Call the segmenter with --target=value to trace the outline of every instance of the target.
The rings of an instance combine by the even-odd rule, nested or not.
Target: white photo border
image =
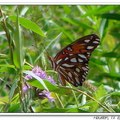
[[[21,1],[23,0],[0,0],[0,4],[1,6],[4,5],[2,6],[7,5],[120,5],[120,0],[74,0],[74,3],[73,0],[40,0],[42,1],[38,0],[24,0],[24,2]],[[120,113],[0,113],[0,119],[2,115],[3,116],[94,116],[92,117],[97,116],[120,116]]]

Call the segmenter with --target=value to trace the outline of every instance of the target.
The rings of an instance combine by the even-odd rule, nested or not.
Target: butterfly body
[[[97,35],[93,34],[82,37],[64,48],[59,52],[57,54],[54,58],[50,57],[48,58],[51,60],[53,69],[58,72],[60,80],[62,85],[66,85],[66,81],[77,87],[77,86],[81,86],[82,84],[85,80],[88,70],[88,62],[91,55],[91,54],[94,50],[99,44],[99,37]]]

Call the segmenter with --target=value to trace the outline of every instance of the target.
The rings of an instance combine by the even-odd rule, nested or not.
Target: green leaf
[[[102,56],[110,58],[119,58],[120,56],[118,53],[114,52],[111,52],[107,53],[103,53]]]
[[[23,73],[27,74],[33,77],[33,78],[35,78],[40,84],[39,85],[41,84],[44,89],[48,90],[47,86],[45,84],[43,80],[32,72],[32,71],[23,71]],[[33,82],[34,85],[37,85],[36,82]],[[34,83],[35,83],[35,84]],[[37,87],[38,87],[38,86]]]
[[[60,87],[53,84],[47,80],[44,80],[35,75],[33,72],[29,71],[23,71],[24,73],[30,75],[34,78],[36,79],[27,80],[26,82],[30,85],[36,87],[40,89],[45,89],[50,91],[53,92],[60,94],[70,94],[71,92],[72,91],[64,88],[60,88]]]
[[[89,60],[95,64],[102,65],[107,65],[107,63],[102,60],[94,58],[92,58]]]
[[[64,5],[63,8],[66,13],[69,14],[71,11],[70,7],[68,5]]]
[[[51,108],[53,109],[49,108],[51,109],[43,109],[44,112],[50,112],[54,113],[52,112],[57,113],[64,113],[62,112],[69,113],[78,112],[78,109],[76,108]]]
[[[37,80],[35,79],[31,79],[33,80],[27,80],[27,83],[32,86],[36,87],[40,89],[45,89],[43,85]],[[41,80],[45,82],[44,83],[50,91],[53,91],[57,89],[57,87],[52,84],[48,81],[46,80]]]
[[[92,27],[87,25],[88,24],[83,23],[72,18],[72,19],[66,17],[62,17],[61,19],[75,26],[79,26],[84,28],[87,29],[94,29]]]
[[[5,104],[9,103],[9,99],[8,96],[4,96],[6,97],[0,97],[0,106],[1,104]]]
[[[95,91],[94,95],[95,99],[98,99],[96,100],[101,101],[103,97],[107,94],[107,92],[102,84],[99,88],[98,86],[98,89]]]
[[[72,41],[72,39],[73,35],[70,33],[72,32],[70,32],[64,28],[62,27],[64,26],[60,26],[58,23],[57,25],[54,21],[54,24],[56,24],[56,27],[61,31],[63,31],[61,32],[65,35]]]
[[[45,34],[44,33],[37,24],[25,18],[21,17],[19,17],[19,21],[21,25],[27,29],[29,29],[43,37],[45,37]],[[18,17],[14,16],[9,16],[10,19],[14,21],[16,21],[16,18]]]
[[[87,13],[81,16],[83,17],[96,15],[103,13],[108,12],[111,10],[116,8],[117,9],[119,7],[115,6],[117,7],[113,6],[98,6],[100,7],[95,7],[95,8],[91,10],[92,9],[88,9],[88,11],[86,12]]]
[[[10,106],[8,110],[8,112],[21,112],[20,108],[21,108],[19,103],[15,103],[17,104],[10,104]]]
[[[107,91],[105,90],[103,85],[102,85],[99,87],[98,88],[95,92],[96,93],[93,93],[94,98],[98,101],[103,102],[104,102],[104,98],[106,97]],[[86,102],[88,103],[84,105],[89,106],[90,106],[89,109],[90,112],[96,112],[99,108],[99,104],[96,102],[92,100],[88,101],[90,102]]]
[[[112,96],[119,96],[120,98],[120,92],[113,92],[108,95]]]
[[[5,54],[1,54],[0,52],[0,59],[6,59],[8,56]]]
[[[105,77],[110,78],[115,80],[120,81],[120,73],[105,73],[101,74],[97,77],[101,77],[104,78]]]
[[[51,40],[51,41],[40,54],[37,58],[36,57],[35,63],[39,60],[42,54],[51,46],[53,42],[58,41],[61,37],[62,33],[58,34],[58,35],[55,39]]]
[[[70,92],[72,91],[64,88],[62,88],[62,89],[55,85],[54,85],[47,80],[43,80],[45,84],[49,90],[50,92],[54,92],[59,94],[63,94],[61,95],[66,94],[72,93]],[[37,80],[36,79],[33,79],[25,81],[30,85],[37,88],[42,89],[44,89],[43,85]]]
[[[102,40],[105,36],[107,32],[108,24],[108,20],[106,19],[102,19],[101,22],[99,30],[100,32],[100,37]]]
[[[120,49],[120,43],[118,43],[112,51],[115,52],[115,51]],[[120,34],[119,35],[120,37]],[[116,34],[116,36],[117,36],[117,35]]]
[[[120,21],[120,14],[112,13],[107,13],[100,15],[100,17],[113,20],[117,20]]]
[[[24,54],[23,47],[23,42],[21,34],[20,26],[19,19],[18,14],[15,20],[16,20],[16,29],[14,35],[15,47],[13,53],[14,51],[13,57],[14,59],[13,60],[16,67],[22,69],[23,63],[24,56],[23,58],[24,55],[23,52]]]
[[[14,94],[15,90],[17,87],[18,80],[15,80],[15,81],[12,85],[9,95],[9,97],[10,101],[11,101]]]
[[[103,85],[102,85],[99,87],[98,88],[93,95],[96,100],[102,102],[104,102],[105,97],[107,93],[107,91],[105,90]],[[94,101],[90,100],[86,105],[89,105],[90,107],[90,111],[92,112],[96,112],[98,110],[99,106],[99,104]]]
[[[16,93],[12,99],[11,104],[14,104],[19,103],[19,94],[17,89],[17,95]]]
[[[12,68],[15,69],[15,66],[14,65],[6,64],[0,64],[0,67]]]
[[[90,106],[88,107],[89,111],[90,112],[96,112],[96,110],[97,110],[99,106],[98,103],[97,103],[94,101],[91,100],[84,105],[85,106]]]

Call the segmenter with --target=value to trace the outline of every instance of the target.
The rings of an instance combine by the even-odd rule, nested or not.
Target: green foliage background
[[[120,41],[120,6],[118,5],[54,5],[42,5],[34,6],[36,5],[26,6],[18,6],[1,6],[0,19],[0,112],[64,112],[120,112],[120,103],[119,99],[120,95]],[[54,97],[55,101],[54,103],[50,103],[47,99],[42,99],[38,98],[35,94],[35,88],[31,89],[26,93],[21,94],[22,85],[25,81],[23,72],[27,70],[31,70],[31,66],[35,66],[38,65],[58,82],[58,78],[56,73],[52,69],[49,61],[46,55],[46,50],[53,58],[59,50],[77,39],[84,36],[93,33],[97,34],[100,38],[100,44],[98,48],[94,51],[91,57],[89,64],[89,71],[88,75],[86,79],[99,89],[93,92],[83,86],[81,87],[75,88],[69,85],[69,89],[65,87],[61,87],[53,85],[48,82],[45,82],[45,86],[52,92],[52,96]],[[36,88],[44,89],[44,85],[40,82],[35,79],[32,81],[27,82]]]

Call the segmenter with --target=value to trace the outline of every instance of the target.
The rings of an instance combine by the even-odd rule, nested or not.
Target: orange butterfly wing
[[[86,77],[88,70],[88,62],[91,54],[94,50],[99,44],[99,37],[97,35],[93,34],[82,37],[64,48],[59,52],[57,54],[54,58],[49,58],[51,59],[53,68],[58,72],[60,79],[62,85],[66,85],[66,82],[64,81],[67,81],[73,85],[76,86],[81,86]]]

